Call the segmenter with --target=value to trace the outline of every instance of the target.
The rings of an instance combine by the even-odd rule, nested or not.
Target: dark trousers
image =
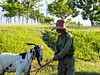
[[[75,60],[74,56],[68,57],[67,55],[66,57],[60,60],[59,59],[58,68],[58,75],[75,75]]]

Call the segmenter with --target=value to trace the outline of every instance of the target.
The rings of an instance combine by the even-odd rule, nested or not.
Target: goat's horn
[[[26,43],[24,44],[31,45],[35,45],[36,47],[36,44],[32,43]]]

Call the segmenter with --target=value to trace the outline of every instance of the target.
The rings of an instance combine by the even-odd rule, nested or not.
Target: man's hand
[[[54,57],[53,56],[53,61],[57,61],[58,60]]]

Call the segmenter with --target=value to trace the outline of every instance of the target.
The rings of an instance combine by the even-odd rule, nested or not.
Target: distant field
[[[26,52],[32,48],[34,46],[28,46],[24,43],[37,43],[35,44],[43,45],[44,49],[44,57],[42,62],[41,63],[43,64],[50,60],[53,57],[54,53],[53,49],[57,39],[57,35],[58,35],[55,31],[51,32],[50,29],[54,26],[40,25],[0,25],[0,53],[7,52],[17,53],[21,53]],[[75,55],[74,55],[76,59],[76,66],[75,64],[76,70],[76,75],[100,75],[100,51],[99,53],[100,49],[100,30],[77,30],[73,29],[69,31],[73,35],[74,39],[75,49],[76,47]],[[57,62],[53,62],[41,70],[38,74],[39,75],[57,75]],[[31,70],[38,68],[39,66],[36,60],[34,60],[33,63],[33,69]],[[15,75],[15,73],[6,73],[6,75]],[[31,73],[31,75],[33,74],[35,73]]]

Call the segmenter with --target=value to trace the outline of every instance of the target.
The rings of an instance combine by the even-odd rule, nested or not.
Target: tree
[[[33,1],[35,2],[31,2],[34,0],[23,0],[22,4],[23,4],[25,8],[24,13],[24,15],[26,19],[26,23],[28,24],[28,21],[30,17],[30,14],[32,10],[33,6],[35,6],[36,0]]]
[[[1,11],[5,11],[7,12],[3,15],[6,17],[10,17],[11,20],[11,17],[15,16],[17,13],[16,6],[9,2],[10,3],[6,3],[5,0],[2,4],[1,2],[0,8],[1,7],[4,9]]]
[[[67,3],[67,1],[63,0],[58,0],[58,2],[54,1],[54,2],[49,4],[48,6],[48,10],[51,15],[56,15],[56,16],[61,18],[63,21],[65,19],[72,14],[73,14],[73,10],[71,9]]]
[[[37,15],[37,21],[38,21],[38,17],[39,15],[37,15],[40,12],[39,10],[37,11],[37,2],[43,1],[42,0],[23,0],[23,2],[22,2],[25,7],[24,15],[27,21],[26,23],[28,23],[28,20],[29,18],[32,18],[33,15]],[[35,19],[36,17],[34,17],[34,20],[36,21],[36,19]],[[38,7],[42,5],[38,5]],[[37,11],[37,14],[35,13]],[[36,10],[36,11],[35,11]],[[38,11],[39,11],[39,12]]]
[[[10,17],[10,18],[16,16],[18,13],[19,18],[20,18],[20,17],[24,11],[24,6],[21,4],[20,3],[18,0],[5,0],[7,1],[3,1],[3,3],[1,3],[0,7],[4,8],[3,9],[2,11],[6,11],[8,13],[3,14],[5,15],[3,16]],[[20,21],[21,20],[19,20],[19,21]]]
[[[45,23],[49,23],[50,24],[52,22],[54,22],[54,18],[51,18],[47,16],[46,18],[45,16]]]
[[[19,22],[20,22],[20,18],[21,16],[25,16],[26,19],[27,19],[26,23],[28,23],[28,20],[31,16],[32,11],[37,8],[36,5],[37,5],[37,0],[22,0],[20,2],[18,0],[5,0],[5,1],[3,1],[3,3],[0,4],[0,7],[2,7],[3,9],[2,11],[6,11],[7,13],[3,16],[10,17],[10,18],[12,17],[18,15],[19,18]],[[38,0],[38,2],[42,1],[42,0]],[[37,17],[39,17],[39,12]],[[40,12],[40,11],[39,11]]]
[[[97,15],[95,16],[96,20],[95,18],[96,25],[100,25],[100,2],[99,0],[99,4],[97,8],[97,12],[95,14]]]
[[[73,10],[73,13],[71,15],[73,18],[79,15],[79,10],[77,10],[74,2],[72,1],[74,0],[69,0],[65,3],[69,6],[69,8]]]
[[[100,21],[100,4],[99,0],[73,0],[74,3],[77,8],[82,9],[82,10],[81,14],[83,19],[85,20],[89,19],[91,23],[91,25],[95,25],[95,21],[96,22]],[[99,19],[99,20],[98,21],[98,19]]]
[[[67,19],[66,23],[70,23],[71,21],[71,19]]]
[[[16,3],[17,8],[15,9],[17,9],[17,13],[19,20],[18,21],[20,25],[20,17],[23,16],[24,16],[25,9],[24,5],[20,3]]]

